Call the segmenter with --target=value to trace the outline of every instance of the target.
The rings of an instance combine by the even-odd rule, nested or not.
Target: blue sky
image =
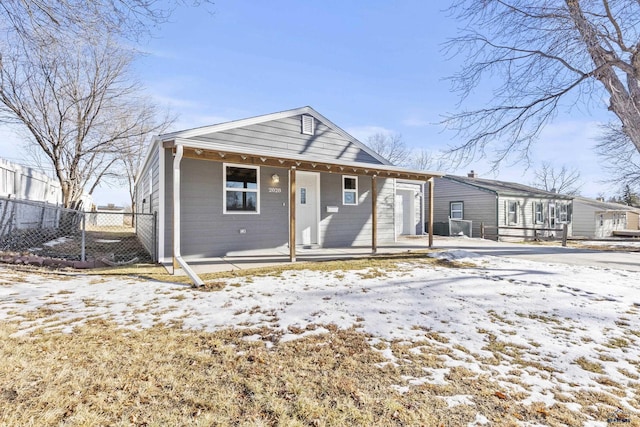
[[[156,29],[153,36],[138,47],[147,54],[135,65],[138,76],[158,104],[168,108],[179,116],[172,130],[201,126],[310,105],[361,141],[379,130],[400,133],[408,146],[437,151],[457,142],[455,135],[438,124],[444,114],[457,109],[457,100],[445,78],[458,70],[459,61],[446,59],[440,48],[447,38],[456,34],[457,24],[444,11],[450,2],[414,0],[388,1],[364,1],[216,0],[214,5],[199,8],[179,7],[170,21]],[[582,194],[593,197],[601,192],[609,195],[618,190],[600,182],[605,178],[591,149],[598,123],[608,119],[605,107],[600,111],[561,111],[555,122],[546,128],[533,152],[534,162],[548,161],[580,170],[584,182]],[[472,168],[482,177],[530,183],[536,163],[526,171],[524,165],[503,164],[498,174],[491,173],[488,161],[479,160],[449,173],[464,174]],[[97,203],[127,204],[126,191],[103,187],[93,196]],[[18,161],[22,156],[6,130],[0,132],[0,156]],[[478,89],[478,100],[490,92],[489,85]]]

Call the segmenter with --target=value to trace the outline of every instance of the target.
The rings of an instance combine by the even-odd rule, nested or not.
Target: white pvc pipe
[[[174,258],[181,267],[190,278],[195,286],[204,286],[204,282],[199,277],[183,259],[181,255],[181,233],[180,204],[180,165],[183,155],[183,145],[177,145],[173,165],[173,213],[174,217],[173,236],[173,246]]]

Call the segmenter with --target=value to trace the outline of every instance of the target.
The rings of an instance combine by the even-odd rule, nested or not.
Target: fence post
[[[82,214],[82,230],[81,237],[82,235],[81,250],[81,261],[84,262],[86,261],[86,240],[85,236],[86,226],[86,215],[83,211]]]
[[[567,243],[568,225],[569,224],[565,223],[563,225],[563,231],[562,246],[565,247],[566,247]]]
[[[481,222],[480,227],[480,235],[481,239],[484,239],[485,237],[485,226],[484,222]]]

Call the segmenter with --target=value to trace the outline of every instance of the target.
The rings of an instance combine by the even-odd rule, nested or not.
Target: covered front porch
[[[366,246],[335,248],[296,248],[297,262],[317,262],[335,260],[341,260],[371,257],[382,257],[392,255],[415,253],[427,250],[432,242],[430,236],[405,236],[400,238],[394,244],[379,245],[373,254],[371,246]],[[195,274],[203,274],[247,269],[290,265],[291,261],[289,248],[285,246],[277,249],[242,251],[227,254],[226,256],[205,258],[201,257],[184,257]],[[178,267],[174,268],[172,264],[164,265],[170,273],[178,275],[187,275],[185,271]]]
[[[426,171],[413,171],[388,165],[353,162],[308,160],[305,156],[277,153],[273,151],[246,150],[237,148],[230,151],[227,147],[176,139],[164,143],[164,147],[173,153],[173,264],[171,270],[176,273],[182,271],[191,277],[196,285],[202,284],[197,274],[290,262],[361,257],[410,250],[413,245],[415,249],[426,249],[432,245],[432,235],[428,235],[423,239],[411,242],[381,242],[378,238],[378,229],[387,230],[386,225],[381,228],[378,224],[379,211],[378,190],[380,181],[390,179],[403,179],[427,183],[428,195],[433,195],[433,178],[440,174]],[[226,252],[223,256],[209,257],[201,253],[196,256],[181,253],[181,227],[174,225],[183,223],[181,219],[182,202],[181,197],[181,162],[183,158],[193,161],[217,163],[227,162],[236,165],[267,168],[281,172],[272,174],[278,178],[279,187],[267,187],[262,194],[263,198],[272,191],[286,195],[281,206],[285,208],[288,233],[287,244],[277,247]],[[305,197],[298,189],[298,176],[302,173],[339,177],[346,173],[369,181],[361,184],[370,189],[363,193],[370,228],[369,245],[355,244],[343,248],[339,245],[320,245],[309,249],[296,237],[299,233],[296,225],[299,218],[305,218],[307,214],[298,211],[299,200]],[[430,208],[425,218],[428,229],[432,230],[433,212]],[[321,210],[329,211],[332,207],[325,207]],[[264,212],[259,213],[264,216],[269,216]],[[320,204],[316,208],[320,213]]]

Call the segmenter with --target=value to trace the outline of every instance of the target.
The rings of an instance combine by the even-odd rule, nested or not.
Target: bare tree
[[[379,132],[367,138],[365,144],[374,151],[395,165],[402,166],[406,165],[410,155],[410,151],[403,140],[401,134],[396,133]]]
[[[439,171],[446,170],[448,166],[444,157],[439,153],[435,153],[425,149],[416,149],[411,152],[408,165],[411,169],[425,171],[432,171],[436,170]]]
[[[640,154],[629,140],[628,135],[623,132],[620,125],[610,124],[603,127],[603,133],[598,137],[598,141],[595,147],[597,154],[602,160],[601,167],[608,173],[609,177],[606,181],[612,183],[631,186],[632,187],[640,184]]]
[[[0,4],[0,29],[26,41],[41,40],[47,37],[56,38],[59,33],[73,34],[77,36],[84,34],[91,34],[97,31],[107,34],[135,39],[148,31],[154,26],[165,22],[170,16],[173,9],[180,4],[198,5],[211,2],[207,0],[183,0],[170,3],[159,0],[3,0]]]
[[[630,145],[640,152],[640,26],[640,1],[521,0],[457,0],[449,11],[463,23],[462,35],[451,39],[445,47],[450,55],[463,57],[462,71],[452,77],[453,88],[461,94],[461,104],[485,77],[497,83],[487,106],[451,114],[444,121],[466,140],[454,150],[461,160],[484,154],[496,142],[494,165],[512,154],[527,161],[531,146],[544,126],[554,118],[560,106],[570,108],[577,105],[588,108],[605,98],[609,100],[608,109],[616,115]]]
[[[129,77],[129,69],[133,56],[114,43],[97,36],[83,39],[49,40],[49,44],[27,49],[23,45],[7,46],[0,67],[0,110],[4,116],[11,116],[27,129],[33,143],[37,145],[50,163],[62,189],[64,207],[77,207],[84,190],[91,194],[101,180],[108,176],[119,155],[132,140],[152,132],[157,128],[155,107],[144,96],[139,85]]]
[[[583,183],[581,182],[580,173],[577,169],[568,169],[565,164],[558,170],[548,162],[543,162],[540,168],[534,171],[535,181],[531,183],[531,186],[547,191],[568,195],[579,195]]]

